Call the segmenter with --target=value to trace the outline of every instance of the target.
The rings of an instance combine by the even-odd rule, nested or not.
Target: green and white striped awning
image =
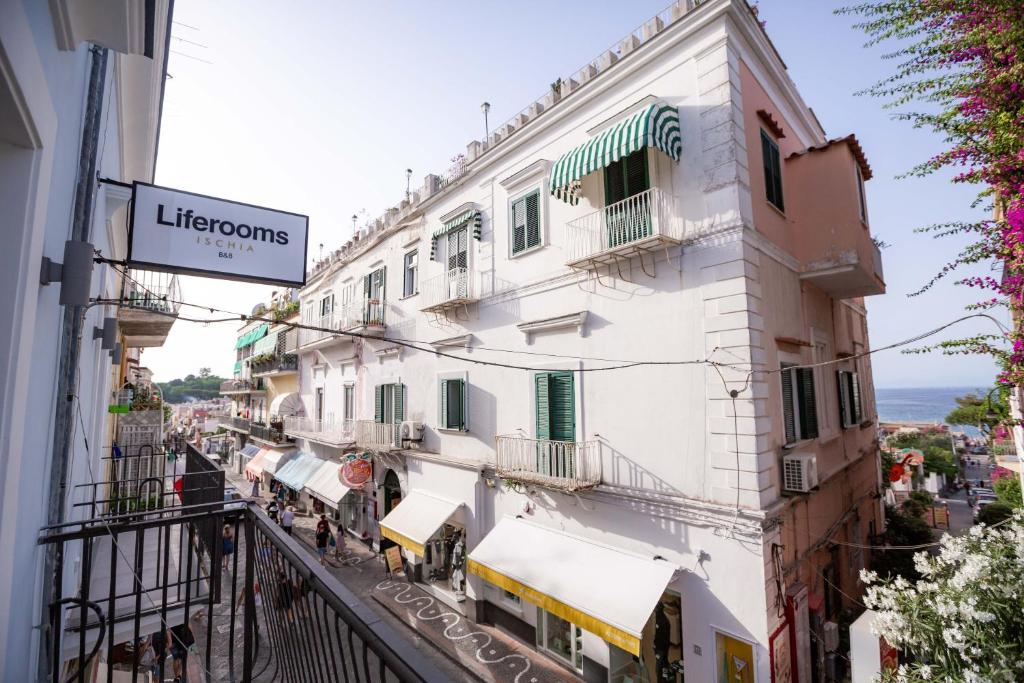
[[[253,355],[261,355],[267,353],[274,353],[276,350],[279,332],[275,332],[264,337],[254,343],[252,351]]]
[[[473,238],[479,241],[481,237],[482,213],[476,209],[470,209],[447,221],[433,231],[431,241],[431,260],[435,258],[437,239],[450,232],[461,228],[472,221],[473,229]]]
[[[660,102],[647,106],[560,157],[552,168],[549,188],[552,195],[564,201],[574,204],[578,203],[581,178],[603,168],[628,155],[645,147],[655,147],[677,162],[681,155],[681,136],[677,108]]]
[[[234,366],[234,375],[238,375],[241,373],[242,367],[242,362],[241,360],[237,360]]]
[[[267,333],[269,329],[268,323],[264,323],[258,327],[253,329],[239,338],[236,343],[236,349],[239,349],[249,345],[264,337]]]

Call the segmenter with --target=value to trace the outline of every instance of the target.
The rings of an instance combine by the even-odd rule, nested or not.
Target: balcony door
[[[363,313],[363,324],[383,324],[383,312],[385,296],[386,276],[386,268],[381,268],[368,274],[364,278],[364,293],[366,301]]]
[[[317,422],[321,422],[323,420],[324,408],[324,389],[318,386],[315,390],[315,418]]]
[[[649,190],[650,186],[647,149],[643,148],[607,166],[604,173],[605,189],[605,206],[606,236],[608,248],[612,248],[647,237],[651,234],[651,211]]]
[[[575,476],[575,401],[574,376],[572,372],[561,371],[535,374],[535,397],[537,453],[537,472],[551,476],[571,478]]]
[[[467,294],[468,276],[467,272],[468,266],[468,227],[464,227],[448,233],[447,237],[448,285],[448,299],[455,299],[465,298]]]

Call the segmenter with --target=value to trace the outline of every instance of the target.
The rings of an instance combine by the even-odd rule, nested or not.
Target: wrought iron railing
[[[397,448],[400,444],[399,434],[400,425],[391,423],[379,423],[372,420],[358,420],[356,424],[356,443],[361,446],[383,449]]]
[[[244,380],[227,380],[221,383],[219,390],[219,394],[236,394],[266,391],[266,386],[262,378],[254,381]]]
[[[192,448],[185,455],[196,487],[176,506],[125,514],[106,515],[44,528],[38,542],[56,557],[52,601],[47,607],[48,628],[44,630],[48,669],[39,678],[64,681],[167,680],[173,677],[171,656],[152,659],[146,652],[151,644],[167,632],[173,648],[185,652],[184,681],[198,683],[187,672],[200,670],[202,681],[286,682],[311,681],[401,681],[438,683],[448,680],[414,645],[381,621],[362,601],[341,584],[251,502],[224,500],[223,472]],[[225,553],[224,528],[230,530],[234,553]]]
[[[128,307],[139,308],[165,313],[178,313],[182,300],[179,281],[177,275],[173,274],[140,270],[130,270],[124,281],[122,299]]]
[[[498,435],[496,439],[496,471],[499,476],[511,480],[564,490],[579,490],[597,486],[601,481],[601,465],[599,445],[596,441],[576,442],[525,438],[519,435]]]
[[[676,241],[683,240],[684,220],[675,207],[675,203],[671,195],[662,192],[656,188],[652,188],[566,223],[566,245],[569,263],[575,263],[650,238],[660,238]]]
[[[292,442],[294,440],[285,434],[282,428],[276,427],[272,425],[265,425],[252,422],[249,427],[249,433],[252,437],[270,442],[279,444]]]
[[[451,269],[435,277],[425,280],[422,287],[423,305],[423,310],[428,310],[440,307],[453,302],[476,301],[476,289],[472,274],[468,268],[460,267]]]
[[[298,367],[298,357],[294,354],[284,354],[265,361],[257,362],[253,362],[251,366],[251,374],[256,375],[267,373],[273,373],[297,371]]]

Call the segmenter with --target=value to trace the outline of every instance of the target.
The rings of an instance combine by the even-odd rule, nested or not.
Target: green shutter
[[[521,198],[512,203],[512,253],[516,254],[527,249],[527,239],[526,198]]]
[[[859,383],[858,372],[849,372],[850,382],[850,396],[851,396],[853,424],[858,424],[863,420],[862,399]]]
[[[646,146],[622,160],[625,162],[624,175],[626,198],[646,191],[649,187],[647,153]]]
[[[546,440],[550,438],[549,406],[549,373],[537,373],[535,377],[536,430],[536,438],[540,440]]]
[[[454,429],[463,430],[465,426],[464,405],[465,389],[465,381],[460,379],[458,380],[451,380],[447,382],[448,425],[450,429]]]
[[[441,379],[439,383],[440,427],[443,428],[449,428],[448,413],[448,388],[449,380]]]
[[[626,198],[625,175],[625,158],[616,161],[607,166],[604,173],[605,189],[605,206],[616,203]]]
[[[383,412],[383,385],[377,385],[375,388],[375,406],[374,421],[377,423],[383,423],[384,419]]]
[[[380,283],[379,298],[382,304],[386,299],[386,266],[379,269],[380,277]]]
[[[404,392],[405,386],[400,383],[392,384],[393,400],[393,423],[398,424],[404,420]]]
[[[540,245],[541,241],[540,232],[539,199],[540,196],[539,191],[531,194],[524,198],[525,210],[525,240],[526,248],[531,248]]]
[[[814,374],[812,368],[798,368],[797,372],[800,415],[801,439],[817,438],[818,434],[818,427],[816,409],[816,402],[814,382]]]
[[[575,441],[575,407],[574,376],[572,372],[554,372],[549,374],[548,398],[550,429],[550,439],[561,441]]]
[[[848,385],[846,377],[846,372],[841,370],[836,372],[838,390],[840,425],[843,428],[850,426],[849,400]]]
[[[783,416],[784,422],[785,444],[797,442],[795,418],[793,407],[794,401],[793,371],[786,369],[790,366],[783,365],[783,371],[780,373],[783,403]]]

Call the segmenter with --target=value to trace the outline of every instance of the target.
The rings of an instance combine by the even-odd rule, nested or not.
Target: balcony
[[[219,391],[220,395],[239,395],[257,393],[262,393],[266,391],[266,386],[261,378],[255,382],[247,380],[227,380],[221,383]]]
[[[675,200],[655,187],[567,223],[566,230],[567,266],[580,270],[592,270],[604,265],[610,265],[682,242],[684,221],[675,208]]]
[[[576,491],[592,488],[601,483],[601,466],[599,445],[596,441],[574,442],[531,439],[516,435],[496,436],[497,455],[496,466],[497,475],[505,479],[565,491]]]
[[[449,269],[447,272],[429,279],[423,283],[421,294],[423,298],[422,312],[445,313],[450,310],[465,306],[478,300],[477,288],[474,275],[470,270],[464,267]]]
[[[356,424],[356,442],[358,446],[383,450],[389,450],[400,446],[399,435],[400,425],[389,423],[379,423],[372,420],[358,420]]]
[[[332,446],[338,446],[351,444],[355,442],[355,423],[351,420],[318,420],[310,418],[292,417],[285,417],[284,422],[284,432],[290,436]]]
[[[885,287],[880,248],[861,228],[862,234],[859,243],[847,249],[835,248],[821,258],[807,263],[800,278],[813,284],[837,299],[852,298],[881,294],[885,292]]]
[[[297,373],[298,369],[298,357],[294,354],[284,354],[264,360],[251,362],[250,369],[251,375],[255,377],[270,377]]]
[[[360,302],[342,305],[330,313],[314,318],[303,319],[303,324],[317,329],[303,328],[299,330],[298,344],[300,349],[309,350],[340,341],[351,341],[354,337],[343,333],[350,332],[362,335],[379,336],[383,334],[386,324],[385,316],[386,302],[376,299],[367,299]]]
[[[276,445],[282,445],[294,443],[294,439],[287,435],[284,431],[282,423],[273,423],[270,425],[266,425],[255,422],[250,422],[248,432],[252,438],[267,442]],[[275,424],[280,426],[275,427]]]
[[[177,317],[180,306],[181,294],[177,275],[145,271],[131,270],[123,282],[122,294],[121,298],[123,305],[118,308],[117,318],[127,346],[137,348],[158,347],[163,345]]]
[[[251,424],[249,420],[241,417],[222,418],[221,425],[228,429],[248,433],[251,427]]]
[[[283,680],[307,680],[398,681],[438,683],[449,680],[412,642],[383,623],[368,606],[317,563],[299,541],[287,535],[254,504],[237,500],[225,501],[224,472],[189,447],[181,495],[165,486],[171,506],[136,510],[131,514],[99,514],[89,519],[43,528],[38,542],[55,556],[54,596],[41,612],[43,647],[49,655],[38,678],[49,680],[171,680],[171,657],[158,664],[159,670],[152,678],[139,650],[123,646],[187,621],[196,639],[188,657],[189,669],[208,672],[201,680],[235,680],[274,683]],[[233,529],[236,549],[223,572],[221,534],[225,524]],[[94,501],[100,489],[79,497]],[[290,609],[277,609],[288,595]]]

